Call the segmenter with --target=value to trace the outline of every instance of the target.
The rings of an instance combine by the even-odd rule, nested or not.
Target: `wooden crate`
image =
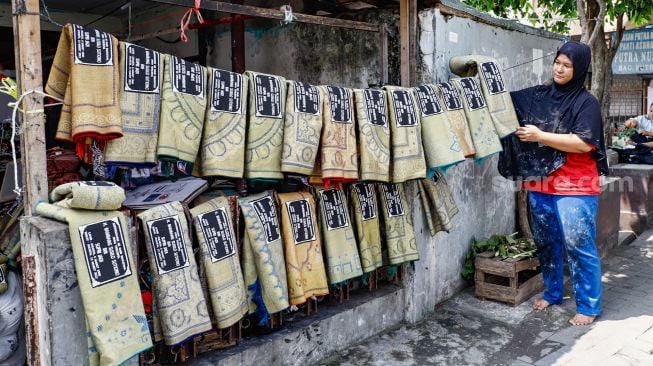
[[[539,272],[539,262],[537,258],[530,258],[522,260],[513,260],[509,259],[503,260],[499,257],[495,257],[493,252],[485,252],[477,255],[475,259],[475,295],[483,300],[490,299],[509,303],[516,306],[544,288],[542,276]]]

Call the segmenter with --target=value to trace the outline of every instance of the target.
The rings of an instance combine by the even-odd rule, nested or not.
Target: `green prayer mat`
[[[191,238],[183,206],[177,200],[170,203],[158,206],[143,212],[137,215],[142,224],[152,277],[153,294],[156,299],[158,314],[164,340],[166,345],[177,345],[192,336],[212,329],[211,321],[208,315],[206,301],[203,295],[198,270],[192,248]]]
[[[390,264],[395,265],[419,259],[416,241],[414,234],[412,216],[406,203],[405,193],[403,184],[388,183],[378,183],[379,200],[381,204],[380,210],[383,218],[384,232],[384,240],[387,251],[387,259]]]
[[[281,166],[282,172],[310,175],[314,168],[320,141],[322,129],[323,101],[324,97],[322,89],[316,86],[295,81],[287,81],[288,94],[286,100],[283,138],[284,142]]]
[[[351,223],[347,207],[346,199],[342,191],[334,188],[326,189],[318,188],[318,201],[319,205],[321,230],[323,239],[329,284],[338,284],[349,279],[361,276],[363,274],[355,236]]]
[[[455,86],[449,82],[436,84],[437,93],[443,103],[447,116],[459,143],[464,156],[467,157],[473,157],[476,153],[467,121],[463,108],[461,96]]]
[[[431,235],[435,235],[438,231],[448,231],[453,228],[452,221],[453,217],[459,212],[450,189],[443,174],[436,172],[436,175],[431,179],[425,179],[417,181],[421,200],[424,211],[427,224]]]
[[[0,255],[0,294],[2,294],[7,291],[8,287],[8,283],[7,279],[8,273],[8,265],[7,267],[8,257],[5,255]]]
[[[120,99],[123,136],[108,142],[105,148],[105,164],[109,166],[148,167],[156,165],[156,153],[159,125],[159,114],[161,102],[161,87],[163,66],[159,52],[128,43],[120,42]]]
[[[344,182],[358,179],[358,161],[353,98],[351,89],[334,86],[320,86],[325,96],[324,101],[323,126],[321,140],[321,160],[322,178],[327,186],[331,182]]]
[[[207,73],[204,67],[170,55],[162,55],[164,66],[160,120],[160,125],[158,138],[157,155],[158,159],[171,162],[181,161],[190,166],[195,162],[200,146],[207,102],[206,83]]]
[[[421,127],[420,120],[414,95],[410,89],[392,86],[387,86],[383,88],[387,91],[389,110],[389,121],[391,130],[392,152],[391,166],[392,168],[392,182],[400,183],[408,180],[422,178],[426,177],[426,163],[422,144]]]
[[[54,188],[50,195],[51,202],[60,202],[65,203],[67,207],[75,209],[100,210],[116,210],[120,208],[125,199],[125,194],[124,189],[111,182],[103,181],[78,181],[60,185]]]
[[[507,89],[504,76],[500,66],[496,60],[490,57],[479,55],[468,55],[464,56],[457,56],[450,59],[449,64],[451,71],[457,75],[465,77],[478,76],[481,88],[496,130],[500,138],[504,137],[514,132],[518,129],[519,125],[510,94]]]
[[[382,243],[380,229],[380,217],[376,195],[375,184],[369,183],[356,183],[349,185],[349,198],[352,203],[352,207],[350,211],[353,218],[361,263],[363,272],[370,272],[382,266],[383,264]]]
[[[375,181],[390,182],[390,132],[387,101],[386,93],[382,90],[370,89],[354,90],[356,117],[358,128],[358,145],[360,156],[360,163],[359,167],[361,180],[368,180]]]
[[[501,151],[502,147],[484,98],[479,86],[477,78],[468,77],[451,79],[451,83],[456,86],[463,100],[463,106],[476,152],[475,159],[479,160],[490,156]]]
[[[245,177],[249,179],[284,179],[281,170],[281,160],[283,149],[284,118],[286,94],[286,83],[283,77],[248,71],[245,73],[249,80],[249,92],[245,168]]]
[[[203,176],[220,176],[234,178],[242,178],[244,173],[247,113],[247,99],[248,84],[247,77],[241,74],[207,67],[209,75],[208,80],[210,97],[207,105],[205,121],[201,147],[201,171]]]

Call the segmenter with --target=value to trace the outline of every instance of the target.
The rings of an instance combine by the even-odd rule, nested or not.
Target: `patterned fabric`
[[[363,180],[390,182],[390,132],[387,99],[385,91],[370,89],[362,90],[358,89],[354,91],[355,98],[356,116],[359,137],[358,146],[360,154],[360,179]]]
[[[473,157],[476,152],[472,140],[471,135],[465,114],[462,105],[462,99],[455,86],[450,83],[440,83],[436,85],[438,97],[443,101],[447,116],[459,143],[465,157]]]
[[[137,216],[141,220],[153,279],[153,290],[156,300],[159,319],[164,340],[166,345],[176,345],[190,337],[211,329],[211,321],[208,315],[206,301],[203,295],[197,265],[193,254],[191,238],[184,210],[180,202],[175,201],[170,203],[158,206],[141,213]]]
[[[98,210],[116,210],[120,208],[125,199],[125,193],[123,189],[111,182],[80,181],[76,182],[66,183],[56,187],[50,194],[51,201],[56,202],[63,202],[69,207],[75,209]]]
[[[321,86],[325,96],[324,101],[323,126],[321,141],[321,160],[322,178],[327,186],[330,182],[341,183],[358,179],[358,161],[356,137],[356,130],[354,114],[353,97],[351,89],[333,86]]]
[[[448,231],[453,228],[452,219],[459,211],[455,202],[452,194],[444,176],[437,172],[433,179],[425,179],[417,181],[421,200],[424,211],[427,225],[432,236],[441,231]]]
[[[322,256],[322,246],[316,214],[316,205],[312,195],[304,192],[279,194],[281,209],[281,226],[284,245],[289,294],[290,305],[299,305],[316,296],[323,296],[329,294],[325,267]]]
[[[419,259],[413,227],[412,215],[408,210],[403,184],[385,183],[379,183],[378,188],[379,200],[382,204],[380,209],[383,218],[384,232],[384,239],[387,251],[387,259],[390,264],[395,265]]]
[[[356,228],[356,235],[361,263],[363,272],[370,272],[382,266],[383,262],[382,245],[380,227],[380,218],[376,193],[375,184],[371,183],[356,183],[349,186],[349,198],[352,202],[351,214]]]

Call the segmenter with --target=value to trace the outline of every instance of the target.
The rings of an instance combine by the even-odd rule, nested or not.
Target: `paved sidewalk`
[[[469,289],[438,306],[433,314],[423,322],[393,330],[342,351],[323,361],[321,365],[510,365],[514,366],[543,365],[653,365],[653,230],[648,230],[632,243],[612,250],[603,261],[603,314],[593,325],[574,327],[566,322],[574,313],[573,297],[559,306],[553,306],[547,311],[538,313],[531,311],[532,299],[515,308],[493,301],[480,301],[473,296],[473,289]],[[568,282],[565,293],[573,294]]]

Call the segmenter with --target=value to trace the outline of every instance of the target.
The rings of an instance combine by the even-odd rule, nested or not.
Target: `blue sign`
[[[647,29],[628,30],[624,31],[623,38],[620,44],[612,64],[612,69],[614,74],[653,74],[653,28],[645,28]]]

